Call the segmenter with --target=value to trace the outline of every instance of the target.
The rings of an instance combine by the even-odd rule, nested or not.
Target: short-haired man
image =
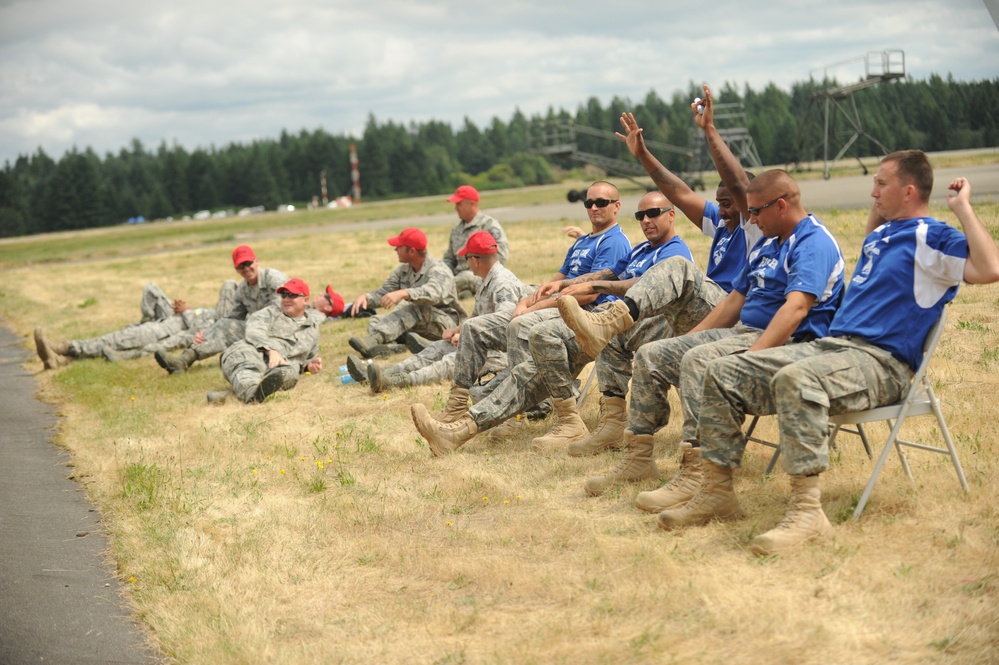
[[[486,231],[496,240],[499,263],[505,264],[509,257],[509,243],[499,221],[479,210],[480,198],[479,192],[471,185],[461,185],[447,201],[454,204],[460,221],[452,228],[448,247],[441,259],[454,274],[456,290],[460,299],[475,294],[482,279],[469,269],[466,259],[458,252],[464,247],[471,235],[479,231]]]
[[[924,338],[962,282],[981,284],[999,281],[999,248],[970,205],[971,185],[962,177],[950,183],[947,203],[961,223],[964,233],[929,216],[929,201],[933,180],[932,166],[920,150],[893,152],[883,159],[874,178],[873,199],[863,251],[841,306],[830,325],[828,337],[807,343],[772,348],[712,361],[705,370],[698,429],[702,448],[700,458],[702,472],[696,493],[684,504],[661,512],[657,521],[663,529],[702,524],[714,518],[735,519],[743,514],[731,484],[732,470],[739,466],[745,445],[741,427],[745,414],[778,414],[781,458],[785,470],[791,477],[791,508],[776,527],[752,540],[751,550],[767,556],[804,542],[825,537],[833,529],[822,509],[818,475],[828,467],[828,416],[873,408],[899,401],[909,387],[914,370],[921,364]],[[765,197],[757,197],[752,205],[760,208]]]
[[[319,326],[325,316],[308,306],[310,290],[303,280],[295,278],[276,288],[281,304],[268,306],[250,315],[247,320],[245,338],[229,346],[221,356],[222,374],[232,386],[232,391],[243,403],[260,402],[279,390],[289,390],[296,385],[300,374],[306,372],[314,374],[322,370],[322,361],[319,355]],[[215,403],[224,401],[229,391],[208,392],[208,402]]]
[[[154,355],[157,363],[171,374],[184,373],[197,361],[216,355],[244,337],[247,317],[269,305],[280,303],[276,290],[289,279],[285,274],[275,269],[260,267],[256,256],[252,249],[245,245],[239,245],[232,253],[233,267],[244,278],[237,286],[232,308],[226,315],[216,320],[212,325],[197,333],[189,347],[178,354],[171,354],[158,350]]]
[[[371,305],[395,309],[388,314],[371,317],[367,327],[367,337],[350,337],[349,344],[365,358],[391,354],[400,349],[394,343],[410,331],[432,339],[439,339],[445,330],[460,325],[468,316],[458,301],[453,275],[444,262],[429,255],[427,248],[427,239],[422,229],[406,228],[397,236],[387,239],[388,244],[395,248],[399,263],[380,288],[356,297],[349,311],[353,317]]]
[[[373,363],[363,367],[356,356],[349,356],[347,364],[351,374],[358,381],[368,380],[372,392],[377,393],[392,387],[422,385],[442,381],[450,381],[454,375],[456,351],[460,338],[460,326],[445,330],[441,339],[432,343],[416,354],[391,367],[381,368]],[[525,285],[509,270],[500,263],[499,247],[496,240],[489,232],[482,230],[472,234],[457,254],[467,262],[468,268],[480,279],[471,318],[499,312],[512,313],[518,302],[534,291],[534,287]],[[502,365],[505,366],[505,354],[501,354]]]
[[[331,286],[327,285],[323,294],[313,299],[311,305],[314,309],[324,314],[330,319],[334,319],[339,317],[346,311],[345,302],[342,296],[333,290]]]
[[[688,499],[697,486],[699,443],[696,431],[704,369],[714,358],[823,337],[842,298],[844,261],[835,238],[818,219],[804,210],[798,184],[783,170],[766,171],[750,183],[747,190],[751,220],[760,228],[765,238],[754,247],[747,265],[733,283],[733,290],[688,334],[645,344],[635,355],[627,427],[624,436],[631,441],[632,455],[621,462],[624,466],[638,463],[630,457],[641,454],[651,473],[654,462],[649,457],[654,433],[668,423],[670,414],[668,393],[671,386],[678,387],[685,421],[681,433],[681,473],[659,490],[638,494],[637,506],[655,513]],[[599,496],[616,483],[637,479],[639,475],[614,472],[586,480],[584,488],[589,495]],[[643,293],[641,281],[629,291],[634,303],[655,303],[658,293]],[[631,313],[626,310],[621,315],[630,326]]]

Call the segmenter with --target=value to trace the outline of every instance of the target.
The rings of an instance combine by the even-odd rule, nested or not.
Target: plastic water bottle
[[[348,373],[347,373],[340,376],[340,382],[345,385],[358,382]]]

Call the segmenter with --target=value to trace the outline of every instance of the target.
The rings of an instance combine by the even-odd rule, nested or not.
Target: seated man
[[[221,365],[223,375],[232,387],[232,391],[243,403],[260,402],[279,390],[289,390],[296,385],[300,374],[304,372],[319,373],[323,367],[319,354],[319,327],[324,315],[308,307],[309,286],[298,278],[289,280],[276,290],[280,298],[280,305],[271,305],[252,314],[247,318],[245,339],[230,345],[222,354]],[[210,403],[224,402],[230,391],[212,391],[206,396]]]
[[[506,381],[482,402],[477,404],[464,416],[449,426],[429,419],[422,405],[413,406],[414,421],[436,455],[451,452],[474,435],[523,410],[546,395],[553,396],[559,421],[548,435],[536,438],[532,443],[534,450],[543,450],[554,445],[577,441],[589,434],[579,417],[571,390],[573,377],[591,360],[577,345],[571,332],[559,318],[538,323],[530,335],[531,359],[515,367]],[[689,249],[674,232],[674,212],[665,196],[658,191],[644,195],[639,203],[643,232],[648,239],[612,269],[544,285],[537,292],[540,298],[561,288],[559,299],[574,299],[574,288],[584,297],[593,293],[622,293],[651,265],[670,265],[677,278],[677,285],[673,292],[673,306],[667,315],[648,320],[625,335],[631,339],[658,339],[672,329],[686,330],[702,319],[723,295],[721,289],[703,277],[693,264]],[[630,369],[630,356],[625,351],[617,368],[622,374],[626,386]],[[620,347],[625,350],[631,345],[625,341]]]
[[[945,305],[953,299],[962,280],[975,285],[999,281],[999,248],[970,205],[971,186],[963,177],[951,182],[948,206],[957,215],[965,234],[929,216],[928,206],[933,182],[933,170],[923,152],[912,150],[892,153],[883,159],[874,180],[873,203],[863,250],[842,305],[831,323],[828,338],[713,360],[706,368],[697,430],[701,443],[701,479],[690,501],[659,513],[658,522],[663,529],[702,524],[714,518],[735,519],[743,514],[732,488],[732,470],[739,466],[745,445],[742,427],[745,414],[778,414],[781,460],[791,479],[791,508],[775,528],[753,539],[751,547],[756,554],[770,555],[806,541],[823,538],[833,529],[822,509],[818,475],[828,467],[828,416],[896,403],[909,388],[913,372],[921,362],[923,341]]]
[[[275,269],[259,267],[256,256],[250,247],[242,245],[234,249],[232,257],[235,270],[244,278],[237,286],[233,306],[224,316],[220,316],[214,323],[196,334],[189,347],[178,354],[169,354],[161,350],[154,353],[157,363],[171,374],[185,373],[194,362],[219,354],[232,344],[244,337],[246,317],[271,304],[278,304],[277,288],[289,280],[287,276]]]
[[[357,316],[371,305],[396,309],[388,314],[371,317],[367,327],[367,337],[350,337],[349,344],[365,358],[389,355],[405,348],[397,342],[410,331],[438,340],[446,329],[456,327],[468,316],[458,301],[453,275],[443,261],[434,258],[427,253],[427,238],[421,230],[407,227],[397,236],[388,239],[388,244],[395,248],[399,263],[380,288],[355,298],[349,310],[350,316]]]
[[[444,262],[454,275],[456,288],[459,298],[465,298],[476,293],[481,282],[481,277],[476,276],[460,253],[472,234],[481,231],[487,232],[495,239],[498,250],[498,259],[501,264],[505,264],[509,257],[509,244],[504,231],[498,221],[492,217],[483,213],[479,209],[480,196],[478,191],[470,185],[461,185],[447,201],[454,204],[460,222],[452,228],[449,241],[449,245],[442,258]]]
[[[216,308],[190,308],[182,298],[170,301],[158,286],[150,284],[144,288],[141,306],[143,321],[95,338],[51,343],[46,337],[42,328],[35,328],[34,335],[36,350],[46,369],[51,369],[68,363],[74,359],[103,357],[110,362],[132,359],[183,346],[191,342],[196,332],[212,324],[220,314],[232,306],[236,288],[235,282],[228,280],[223,285]]]
[[[753,248],[748,264],[733,283],[733,290],[687,335],[647,343],[635,353],[625,444],[631,450],[615,469],[603,476],[588,479],[583,486],[587,494],[597,497],[619,482],[631,482],[659,475],[654,459],[653,434],[668,423],[670,415],[668,394],[671,386],[678,386],[685,421],[681,434],[681,475],[657,491],[638,494],[637,507],[655,512],[690,498],[699,447],[695,430],[700,403],[700,380],[707,362],[717,357],[810,340],[824,335],[842,296],[844,261],[836,240],[819,220],[804,210],[797,183],[783,170],[772,170],[759,175],[748,187],[751,220],[758,225],[766,237]],[[615,311],[606,313],[611,318],[596,326],[598,347],[608,332],[600,328],[601,324],[613,331],[631,328],[634,319],[660,312],[658,283],[652,278],[655,267],[629,291],[625,307],[614,303]],[[563,315],[580,337],[593,330],[587,314],[563,310]]]
[[[444,331],[442,339],[432,343],[418,353],[391,367],[383,369],[372,363],[364,367],[357,356],[349,356],[347,363],[350,373],[356,381],[369,381],[372,392],[377,393],[391,387],[421,385],[453,378],[457,348],[460,338],[460,328],[450,328]],[[525,285],[509,270],[501,264],[498,243],[488,231],[476,231],[458,252],[473,273],[480,278],[472,318],[496,312],[512,312],[520,300],[533,292],[534,288]],[[501,354],[502,365],[505,366],[505,354]]]

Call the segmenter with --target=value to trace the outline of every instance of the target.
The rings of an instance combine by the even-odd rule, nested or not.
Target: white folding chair
[[[581,389],[577,398],[577,409],[580,408],[583,402],[592,388],[596,373],[596,369],[591,362],[591,369]]]
[[[946,315],[943,311],[940,317],[930,330],[924,343],[923,359],[913,378],[908,392],[903,399],[895,404],[862,411],[841,414],[830,417],[830,421],[833,426],[828,442],[832,446],[840,430],[860,435],[870,457],[870,445],[862,424],[877,421],[885,421],[891,430],[854,513],[854,519],[858,520],[865,507],[884,464],[892,447],[896,450],[906,474],[912,481],[912,473],[903,447],[907,446],[931,452],[949,455],[963,490],[968,493],[969,488],[957,453],[944,418],[939,401],[925,373],[944,328]],[[935,414],[946,447],[935,447],[899,438],[900,428],[907,417]],[[854,430],[844,425],[856,425]]]

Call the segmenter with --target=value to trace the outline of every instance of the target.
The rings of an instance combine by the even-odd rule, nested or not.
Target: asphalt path
[[[133,621],[107,553],[109,545],[100,525],[100,516],[87,501],[79,485],[70,476],[69,456],[52,442],[57,419],[50,408],[35,399],[36,380],[21,367],[27,356],[23,343],[0,323],[0,665],[17,665],[40,662],[61,664],[154,663],[161,661],[147,646],[138,625]]]

